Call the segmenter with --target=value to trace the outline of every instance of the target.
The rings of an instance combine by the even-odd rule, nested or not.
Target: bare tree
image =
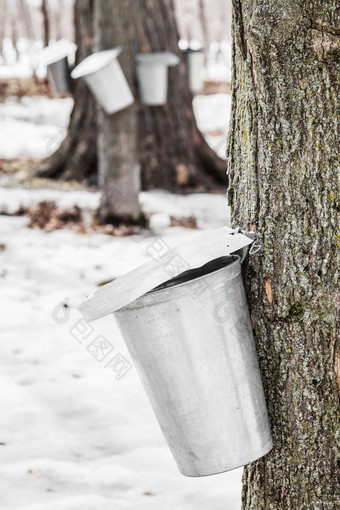
[[[26,0],[19,0],[19,6],[21,17],[22,20],[25,28],[26,35],[28,40],[33,41],[36,39],[35,34],[34,26],[32,20],[30,11],[25,1]]]
[[[0,5],[2,16],[0,22],[0,56],[3,57],[3,42],[5,38],[6,34],[7,15],[8,13],[7,0],[1,0]]]
[[[50,32],[49,15],[48,11],[47,0],[42,0],[41,10],[42,14],[43,22],[43,32],[44,46],[48,46],[50,38]]]
[[[248,295],[273,432],[274,448],[268,455],[246,467],[243,479],[243,510],[336,510],[340,508],[340,456],[339,441],[340,419],[339,256],[339,160],[340,76],[336,70],[340,54],[339,5],[337,0],[234,0],[233,77],[233,100],[228,147],[230,188],[229,197],[234,225],[247,226],[258,233],[263,248],[259,255],[251,257],[245,271]]]
[[[106,114],[102,109],[98,107],[98,166],[99,182],[101,190],[100,215],[104,220],[109,222],[138,220],[141,214],[138,196],[140,189],[140,167],[137,152],[137,111],[131,106],[112,115]],[[100,51],[111,48],[119,43],[124,49],[120,62],[128,82],[132,87],[134,72],[131,63],[134,57],[133,38],[134,33],[133,26],[130,22],[136,0],[118,0],[111,2],[104,0],[96,0],[94,7],[95,48]]]
[[[74,106],[71,116],[67,136],[58,149],[48,159],[44,160],[37,170],[37,174],[53,178],[58,178],[62,177],[67,180],[73,180],[82,181],[86,179],[91,183],[95,183],[97,179],[97,113],[95,100],[83,80],[78,80],[73,83],[74,89]],[[92,53],[93,39],[93,0],[76,0],[75,5],[75,12],[74,16],[77,49],[76,58],[76,63],[81,61]]]
[[[209,35],[207,18],[205,8],[204,0],[198,0],[199,6],[199,15],[200,23],[202,31],[203,39],[203,46],[208,49],[209,41]]]
[[[158,187],[165,187],[169,189],[177,189],[186,186],[196,186],[202,184],[208,187],[226,183],[225,164],[208,145],[197,127],[192,106],[192,99],[184,59],[179,66],[170,70],[168,102],[166,106],[152,107],[138,104],[138,157],[141,170],[143,188]],[[80,94],[87,100],[88,95],[84,96],[84,90],[78,86],[75,92],[75,105],[67,138],[55,155],[43,163],[39,170],[40,174],[44,176],[83,179],[93,174],[93,155],[94,147],[92,143],[95,124],[91,125],[94,117],[91,109],[82,107],[83,103]],[[167,50],[179,54],[177,29],[172,0],[136,0],[129,17],[126,21],[126,29],[130,36],[133,44],[134,52]],[[121,44],[119,38],[121,19],[112,18],[107,21],[111,23],[112,40],[117,45]],[[74,157],[71,166],[69,148],[74,146],[84,148],[78,165]],[[132,52],[124,51],[122,57],[125,61],[127,54],[130,59],[125,65],[127,74],[134,70],[134,58]],[[85,9],[91,7],[86,1],[84,5],[76,7],[77,16],[86,16]],[[81,117],[84,121],[73,131],[74,120]],[[77,35],[77,43],[80,51],[84,40]],[[131,87],[136,97],[138,92],[132,79]],[[91,157],[87,158],[87,150],[91,151]],[[81,146],[76,138],[81,138]]]

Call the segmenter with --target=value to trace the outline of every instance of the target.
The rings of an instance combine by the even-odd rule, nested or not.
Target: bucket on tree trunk
[[[70,73],[67,56],[47,66],[47,74],[48,80],[51,90],[53,94],[60,95],[64,94],[69,93],[71,89],[70,82]]]
[[[203,49],[193,50],[190,49],[185,52],[187,60],[188,68],[189,82],[190,90],[194,93],[200,92],[203,87],[203,73],[205,62],[205,54]]]
[[[179,57],[173,53],[164,51],[164,52],[145,53],[137,54],[135,59],[136,61],[136,69],[139,88],[140,102],[145,105],[154,106],[165,105],[167,101],[168,83],[168,67],[178,65],[180,61]]]
[[[204,233],[192,242],[180,245],[165,255],[158,244],[154,248],[157,259],[118,279],[102,289],[92,298],[82,304],[81,310],[85,317],[91,320],[107,314],[111,308],[165,437],[181,472],[188,476],[203,476],[228,471],[249,463],[265,455],[272,447],[272,439],[248,308],[241,273],[241,264],[238,256],[225,255],[246,246],[252,241],[240,234],[238,238],[225,234],[225,228],[216,233]]]
[[[66,94],[71,92],[70,73],[68,58],[75,53],[77,46],[72,42],[65,40],[61,40],[42,49],[40,56],[40,62],[47,66],[47,77],[50,88],[53,94],[58,95]]]
[[[82,77],[106,113],[111,114],[119,111],[131,105],[135,101],[125,76],[117,59],[122,51],[123,47],[118,47],[113,49],[101,51],[93,54],[86,58],[75,67],[71,74],[72,78],[75,79]]]

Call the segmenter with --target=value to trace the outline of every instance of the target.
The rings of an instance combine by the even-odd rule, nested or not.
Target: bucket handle
[[[252,244],[243,248],[242,249],[242,255],[240,256],[240,260],[241,264],[243,263],[248,253],[248,251],[250,256],[254,255],[259,252],[262,248],[261,240],[257,237],[257,233],[252,231],[248,231],[240,227],[236,227],[233,232],[232,235],[240,233],[246,236],[252,240],[253,242]]]

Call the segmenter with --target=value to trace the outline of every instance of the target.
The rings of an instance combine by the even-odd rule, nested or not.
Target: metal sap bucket
[[[43,48],[40,54],[40,62],[47,66],[47,77],[52,93],[58,95],[66,94],[71,92],[70,73],[68,58],[75,53],[77,46],[70,41],[65,40],[61,40],[44,48]]]
[[[157,52],[153,53],[137,54],[135,59],[136,61],[136,65],[137,79],[139,87],[140,103],[151,106],[165,105],[167,101],[168,83],[168,67],[179,64],[180,60],[178,56],[170,52]]]
[[[163,432],[181,472],[188,476],[205,476],[231,470],[254,461],[267,453],[272,447],[270,428],[247,304],[241,274],[241,265],[238,257],[226,256],[212,261],[198,269],[192,269],[148,292],[114,314]]]
[[[205,63],[205,54],[203,49],[199,50],[187,50],[186,54],[188,66],[189,84],[190,88],[193,93],[196,93],[201,91],[203,87],[203,71]]]
[[[78,64],[72,72],[71,76],[74,80],[83,77],[87,84],[101,106],[102,106],[106,113],[111,114],[119,111],[131,105],[135,101],[125,76],[117,59],[122,50],[122,46],[113,49],[98,52],[91,55]]]
[[[70,78],[70,72],[68,63],[68,59],[69,58],[65,57],[53,63],[52,63],[47,66],[47,75],[49,84],[52,92],[58,95],[69,93],[71,91]]]

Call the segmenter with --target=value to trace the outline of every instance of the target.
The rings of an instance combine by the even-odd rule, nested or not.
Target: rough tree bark
[[[114,222],[122,220],[137,220],[141,213],[138,197],[140,189],[140,169],[137,152],[137,114],[134,104],[112,115],[106,114],[103,109],[98,107],[98,169],[99,183],[101,190],[101,198],[99,213],[102,219],[109,222]],[[96,0],[94,8],[94,18],[95,50],[105,50],[120,45],[124,48],[119,60],[129,85],[133,85],[134,68],[131,64],[134,58],[133,37],[134,31],[131,21],[135,0],[118,0],[111,2],[104,0]]]
[[[183,59],[181,65],[170,70],[168,104],[161,107],[149,107],[140,105],[138,119],[139,158],[141,169],[143,188],[160,187],[171,189],[186,186],[226,184],[226,165],[207,144],[197,127],[192,106],[192,98]],[[75,94],[75,105],[68,135],[58,152],[42,164],[39,174],[50,177],[83,180],[94,174],[95,154],[95,147],[92,143],[96,132],[93,110],[85,85],[79,80]],[[178,36],[172,0],[135,0],[129,18],[129,32],[134,51],[152,51],[167,50],[178,54]],[[87,54],[89,50],[88,46],[83,50],[82,45],[85,38],[79,32],[90,33],[92,28],[86,24],[92,17],[86,11],[90,2],[77,0],[75,16],[78,48]],[[116,45],[123,43],[116,35],[120,30],[120,18],[111,18],[112,37]],[[134,70],[134,60],[131,52],[129,66]],[[131,83],[131,88],[137,98],[135,84]],[[124,51],[122,58],[126,59],[128,52]],[[82,139],[79,143],[79,134]]]
[[[96,102],[83,80],[73,81],[75,102],[71,116],[67,136],[57,150],[47,159],[42,162],[37,169],[37,174],[43,177],[82,181],[87,180],[91,183],[97,183],[97,158],[96,135],[97,127]],[[76,43],[78,47],[76,55],[76,64],[92,53],[93,35],[93,0],[75,0],[75,23]]]
[[[273,433],[274,447],[271,453],[245,468],[243,479],[243,509],[335,510],[340,508],[340,401],[339,284],[338,280],[339,262],[339,132],[340,104],[338,63],[340,55],[339,4],[336,0],[234,0],[233,34],[233,96],[228,151],[229,197],[234,225],[248,226],[257,231],[263,245],[261,253],[250,258],[244,273]]]

